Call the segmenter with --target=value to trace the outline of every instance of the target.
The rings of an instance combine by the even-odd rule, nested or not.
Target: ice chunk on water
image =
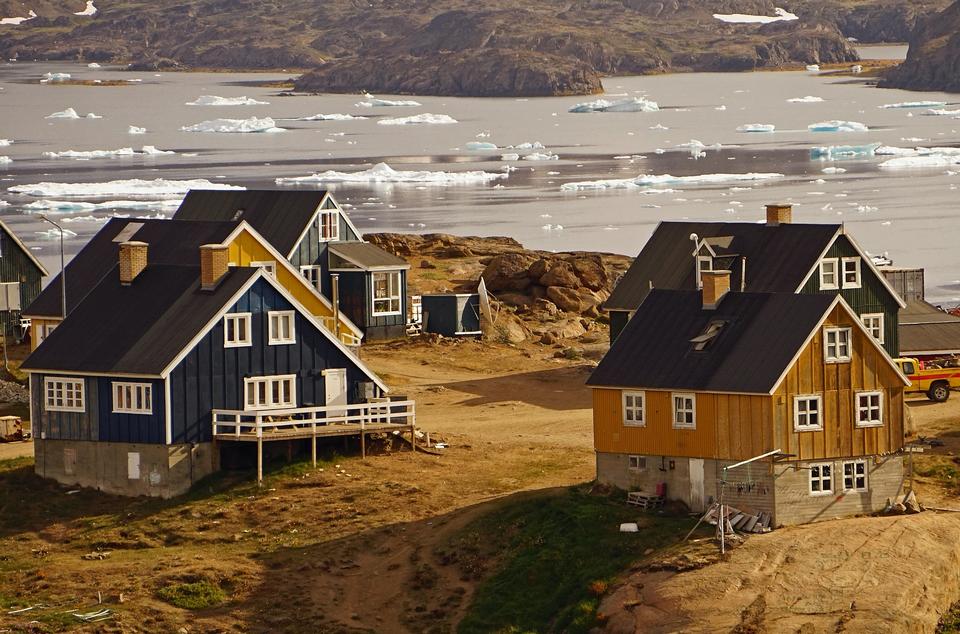
[[[0,138],[0,146],[8,146],[12,144],[14,142],[12,141],[13,140]]]
[[[32,10],[29,9],[28,16],[24,17],[16,17],[0,18],[0,25],[19,25],[26,21],[33,19],[39,16]]]
[[[498,148],[496,144],[488,142],[471,141],[471,142],[466,143],[465,148],[470,151],[496,151]]]
[[[334,113],[330,114],[318,114],[296,118],[293,120],[304,121],[339,121],[362,120],[367,120],[369,117],[361,116],[356,116],[348,114]]]
[[[774,132],[775,128],[775,125],[769,124],[752,123],[738,126],[735,131],[750,133],[767,133]]]
[[[147,132],[146,128],[130,125],[128,128],[128,134],[137,135],[141,135]]]
[[[960,109],[955,110],[939,109],[931,109],[921,114],[925,116],[960,116]]]
[[[806,65],[806,70],[810,72],[819,72],[821,67],[817,64]]]
[[[515,161],[520,160],[520,155],[517,153],[506,153],[501,155],[501,160],[506,161]]]
[[[46,72],[40,82],[41,83],[56,83],[66,81],[71,79],[71,74],[67,73],[53,72]]]
[[[831,120],[808,125],[808,130],[812,132],[864,132],[870,129],[862,123],[850,121]]]
[[[24,206],[24,210],[28,213],[44,213],[48,212],[63,213],[70,213],[86,211],[97,211],[107,209],[115,209],[119,208],[145,210],[176,210],[183,200],[183,196],[158,200],[111,200],[97,203],[63,200],[40,200],[32,202]]]
[[[539,140],[534,142],[525,142],[515,145],[510,145],[505,149],[528,150],[541,150],[546,148]]]
[[[445,114],[422,113],[422,114],[405,117],[381,119],[376,122],[380,125],[408,125],[431,124],[455,124],[459,122],[455,119]]]
[[[79,119],[81,118],[76,111],[71,107],[64,109],[66,110],[55,112],[47,116],[44,118],[51,119],[61,118],[66,119]]]
[[[403,171],[395,170],[385,163],[378,163],[369,169],[355,172],[340,172],[331,170],[302,177],[276,178],[276,185],[289,185],[335,183],[361,183],[365,184],[388,183],[411,183],[431,185],[457,185],[483,183],[509,177],[507,173],[493,173],[481,171],[452,172],[436,171]]]
[[[81,16],[92,16],[96,14],[98,10],[95,6],[93,0],[87,0],[85,8],[79,12],[75,12],[74,15]]]
[[[136,151],[131,147],[126,147],[113,150],[104,150],[82,151],[68,150],[60,152],[42,152],[42,158],[60,159],[64,158],[85,160],[107,158],[149,155],[171,155],[176,153],[173,151],[168,151],[160,150],[154,146],[150,145],[142,147],[141,151]]]
[[[368,93],[365,93],[366,100],[360,102],[354,105],[361,107],[417,107],[423,105],[419,102],[410,100],[391,100],[379,99]]]
[[[606,99],[599,99],[594,101],[579,103],[568,109],[568,112],[575,113],[610,112],[652,112],[659,111],[658,102],[650,101],[642,97],[628,97],[628,98],[610,101]]]
[[[9,156],[1,155],[0,156],[0,164],[8,164],[13,162],[13,161]]]
[[[810,159],[832,160],[840,158],[863,157],[873,156],[881,146],[880,142],[863,145],[853,145],[825,146],[815,147],[810,150]]]
[[[889,169],[916,168],[939,168],[960,165],[960,155],[940,154],[929,154],[931,155],[913,156],[904,156],[887,160],[881,163],[879,167]]]
[[[90,62],[92,63],[87,64],[87,67],[91,69],[97,69],[101,68],[101,64],[94,62]]]
[[[537,152],[529,154],[523,156],[523,160],[530,161],[541,161],[558,160],[559,156],[551,152]]]
[[[214,119],[188,126],[181,127],[181,131],[194,132],[235,133],[273,133],[284,132],[285,130],[276,126],[276,122],[270,117],[259,118],[253,117],[246,119]]]
[[[817,96],[807,95],[809,96],[799,97],[787,99],[787,102],[792,103],[817,103],[825,101],[823,98]]]
[[[183,196],[191,189],[241,190],[245,187],[221,183],[214,183],[205,179],[177,180],[156,179],[154,180],[131,179],[104,182],[76,183],[43,182],[32,184],[19,185],[8,188],[9,192],[27,195],[39,198],[93,198],[127,196],[142,198],[169,198],[173,196]]]
[[[86,113],[85,118],[90,119],[102,119],[103,117],[92,112],[91,112],[87,114]]]
[[[46,240],[58,240],[62,237],[65,239],[76,237],[77,233],[68,229],[62,229],[62,234],[60,230],[51,228],[47,230],[35,232],[39,239]]]
[[[846,172],[847,170],[843,168],[835,167],[828,167],[821,170],[824,174],[841,174]]]
[[[260,101],[246,96],[232,97],[224,97],[212,95],[202,95],[192,102],[186,102],[185,105],[190,106],[240,106],[263,105],[269,105],[269,102]]]
[[[713,14],[714,18],[723,22],[737,24],[767,24],[780,21],[795,21],[799,19],[797,15],[793,14],[782,8],[778,7],[774,9],[774,16],[770,16],[747,14]]]
[[[619,189],[640,189],[653,186],[713,184],[727,182],[760,181],[781,178],[784,174],[776,173],[756,173],[734,174],[716,173],[690,176],[654,175],[647,175],[643,174],[631,179],[610,179],[567,183],[561,186],[561,191],[573,191]]]
[[[877,107],[882,109],[927,108],[933,108],[945,106],[947,102],[937,101],[914,101],[910,102],[902,102],[882,105]]]
[[[854,74],[858,74],[862,73],[863,67],[862,69],[862,65],[855,65],[850,68],[850,72]]]

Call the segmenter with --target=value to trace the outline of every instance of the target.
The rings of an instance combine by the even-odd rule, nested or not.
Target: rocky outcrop
[[[960,0],[942,12],[926,19],[920,24],[910,41],[910,46],[907,58],[900,66],[888,72],[887,76],[881,81],[880,86],[913,90],[960,92]]]

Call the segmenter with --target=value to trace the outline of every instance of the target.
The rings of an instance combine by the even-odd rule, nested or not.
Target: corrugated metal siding
[[[885,314],[884,347],[893,358],[899,356],[899,336],[898,332],[899,316],[899,306],[879,278],[873,275],[866,263],[861,262],[861,288],[821,291],[819,287],[819,269],[815,270],[802,289],[802,293],[840,294],[850,305],[858,315],[881,312]],[[840,235],[828,251],[825,257],[832,258],[853,257],[859,255],[846,236]]]

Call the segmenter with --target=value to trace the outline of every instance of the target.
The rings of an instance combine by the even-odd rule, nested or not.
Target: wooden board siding
[[[326,265],[326,250],[327,244],[319,240],[319,228],[315,221],[290,255],[289,261],[297,268],[308,265],[319,264]],[[339,236],[338,241],[362,241],[362,236],[353,231],[346,221],[344,214],[341,209],[339,220]],[[322,205],[322,209],[337,209],[335,204],[329,196]]]
[[[252,346],[225,348],[222,320],[196,345],[170,375],[173,443],[210,441],[211,432],[211,409],[243,409],[244,377],[295,374],[297,406],[319,405],[325,402],[324,378],[321,371],[330,368],[347,368],[349,402],[358,402],[357,384],[369,380],[348,357],[297,312],[295,326],[296,343],[272,346],[268,344],[268,326],[266,312],[270,310],[291,310],[292,306],[269,284],[260,279],[228,312],[252,312]]]
[[[895,373],[884,360],[881,354],[868,340],[868,336],[855,327],[850,316],[837,307],[827,320],[827,325],[852,326],[853,343],[851,363],[824,364],[823,329],[816,333],[773,396],[773,444],[787,453],[795,454],[797,460],[880,454],[899,450],[903,445],[903,389]],[[793,399],[797,395],[823,394],[823,431],[794,432]],[[855,425],[855,400],[857,391],[883,391],[884,423],[883,427],[859,428]]]
[[[7,232],[0,227],[0,282],[15,282],[20,283],[20,296],[22,309],[28,307],[40,293],[42,272],[21,247]],[[12,325],[19,327],[18,323]]]
[[[95,378],[66,373],[45,375],[31,372],[30,379],[30,397],[32,401],[32,433],[37,437],[50,439],[94,441],[99,440],[97,420],[98,416],[98,391]],[[54,376],[68,378],[84,378],[85,412],[78,412],[47,411],[44,405],[45,397],[45,378]]]
[[[401,288],[401,309],[398,315],[373,316],[373,273],[361,271],[340,273],[340,309],[357,325],[364,330],[366,340],[402,336],[406,323],[407,301],[407,270],[400,270]]]
[[[93,379],[98,391],[97,399],[99,406],[98,426],[99,430],[98,440],[102,442],[146,443],[165,443],[166,438],[165,415],[165,384],[163,380],[154,380],[118,377],[97,377]],[[151,384],[152,414],[113,413],[113,384],[114,382],[147,383]]]
[[[47,319],[37,318],[31,318],[31,352],[36,349],[39,344],[41,343],[39,333],[44,325],[59,324],[61,320],[58,318]]]
[[[896,358],[899,354],[899,339],[898,328],[900,308],[879,277],[872,273],[867,263],[861,261],[861,289],[820,290],[819,267],[813,273],[801,289],[802,293],[840,294],[858,315],[884,312],[884,347],[892,357]],[[846,236],[840,235],[824,257],[829,258],[858,257],[857,251]]]
[[[595,449],[599,452],[623,453],[645,455],[735,459],[744,459],[772,450],[771,409],[770,397],[763,395],[737,395],[698,393],[696,401],[696,430],[673,429],[672,391],[646,391],[646,427],[623,426],[623,418],[621,389],[595,388],[593,392]]]

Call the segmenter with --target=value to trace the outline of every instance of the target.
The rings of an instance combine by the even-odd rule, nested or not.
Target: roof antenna
[[[697,234],[695,233],[691,233],[689,237],[689,238],[694,244],[695,245],[693,253],[694,257],[697,254],[698,250],[699,242],[699,238]]]

